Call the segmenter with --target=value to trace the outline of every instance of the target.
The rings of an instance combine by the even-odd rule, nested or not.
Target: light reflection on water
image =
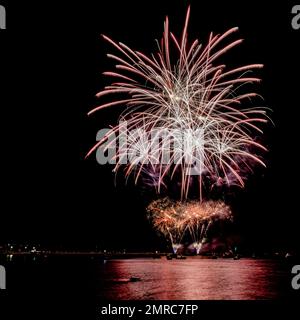
[[[128,299],[145,300],[157,299],[166,300],[203,300],[226,299],[230,300],[259,299],[275,299],[284,297],[286,286],[290,284],[289,275],[281,263],[277,261],[269,260],[265,260],[243,259],[239,260],[227,259],[201,259],[197,257],[190,257],[185,260],[176,260],[168,261],[163,258],[159,260],[149,259],[115,260],[111,260],[99,267],[99,272],[96,284],[98,298],[118,300],[130,300]],[[142,281],[131,282],[127,280],[132,276],[139,277]]]

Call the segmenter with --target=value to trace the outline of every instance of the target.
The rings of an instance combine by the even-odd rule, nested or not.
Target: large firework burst
[[[189,189],[196,178],[199,184],[199,195],[202,200],[202,187],[204,177],[208,177],[212,184],[220,184],[245,186],[245,170],[249,172],[255,164],[265,165],[258,154],[260,150],[265,150],[264,146],[256,141],[261,132],[260,123],[267,122],[266,109],[257,107],[245,108],[241,107],[243,101],[258,96],[247,88],[246,84],[261,81],[257,77],[249,76],[253,69],[262,68],[262,64],[251,64],[232,69],[228,69],[217,61],[224,53],[241,43],[241,39],[230,42],[226,39],[238,30],[234,27],[223,34],[210,35],[206,46],[202,46],[198,40],[188,41],[187,32],[190,13],[190,7],[188,9],[181,38],[177,39],[169,29],[169,20],[165,19],[163,36],[158,46],[158,52],[148,56],[141,52],[133,50],[121,42],[115,42],[106,36],[102,36],[118,51],[119,55],[111,54],[106,55],[115,61],[117,70],[103,73],[107,76],[118,79],[98,93],[98,98],[111,95],[112,99],[90,111],[89,114],[102,109],[120,105],[124,109],[120,116],[119,123],[111,128],[101,140],[89,151],[88,155],[98,148],[107,149],[119,142],[115,158],[115,173],[121,167],[125,168],[126,177],[133,175],[136,182],[143,173],[150,172],[155,181],[158,193],[167,176],[172,178],[177,177],[180,181],[182,199],[187,198]],[[120,142],[121,133],[127,136]]]

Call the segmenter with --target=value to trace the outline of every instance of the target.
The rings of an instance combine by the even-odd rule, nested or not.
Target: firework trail
[[[164,198],[151,202],[147,208],[148,216],[149,219],[152,223],[154,228],[170,240],[172,245],[173,253],[176,253],[179,247],[186,228],[185,223],[186,223],[183,217],[180,206],[178,206],[179,203],[174,202],[168,198]]]
[[[207,237],[207,233],[210,227],[215,223],[221,221],[228,221],[233,222],[233,216],[230,207],[221,201],[204,201],[200,204],[197,200],[186,204],[185,211],[185,217],[187,228],[193,240],[193,245],[196,251],[198,255],[200,251],[205,238]]]
[[[196,250],[197,254],[199,254],[204,240],[210,227],[216,222],[233,221],[233,216],[229,207],[223,201],[204,201],[200,203],[199,201],[186,201],[188,202],[173,201],[168,198],[163,198],[150,203],[147,209],[149,219],[152,223],[154,228],[159,232],[170,239],[175,254],[184,235],[188,233],[193,241],[193,245]]]
[[[178,40],[169,29],[169,19],[165,19],[163,36],[158,46],[158,52],[148,56],[142,52],[133,50],[123,43],[113,41],[108,36],[103,36],[119,53],[106,55],[116,62],[116,70],[103,73],[105,75],[117,79],[98,93],[97,97],[111,99],[90,111],[89,115],[105,108],[120,106],[124,109],[120,115],[119,124],[112,127],[106,135],[89,151],[88,155],[99,148],[107,149],[119,140],[123,124],[126,123],[125,132],[127,139],[119,144],[115,158],[115,173],[123,166],[126,177],[133,176],[136,183],[142,174],[149,172],[154,180],[158,193],[168,177],[180,180],[181,199],[186,199],[192,183],[197,182],[200,201],[202,201],[203,178],[208,177],[211,185],[237,185],[244,188],[245,178],[244,171],[250,172],[256,164],[266,166],[259,155],[266,148],[256,140],[262,133],[261,124],[268,121],[265,108],[257,107],[246,108],[240,107],[245,99],[251,101],[257,94],[249,90],[247,84],[261,81],[256,77],[249,75],[254,69],[262,68],[262,64],[251,64],[228,70],[225,65],[217,62],[219,58],[243,41],[240,39],[229,42],[228,38],[239,29],[233,28],[222,34],[210,35],[206,46],[202,46],[198,40],[189,41],[187,31],[191,8],[188,8],[182,35]],[[181,133],[185,133],[183,140]]]

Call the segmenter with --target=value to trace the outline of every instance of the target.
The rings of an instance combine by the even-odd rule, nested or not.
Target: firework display
[[[186,199],[191,185],[196,180],[199,187],[199,196],[201,200],[203,180],[207,176],[212,185],[235,185],[244,186],[245,176],[242,172],[251,171],[255,164],[266,166],[259,155],[259,150],[266,150],[264,146],[256,140],[262,132],[259,124],[267,121],[266,109],[254,107],[242,108],[241,103],[246,100],[251,102],[257,94],[249,90],[247,85],[261,80],[251,75],[253,69],[262,68],[262,64],[253,64],[227,70],[225,64],[218,64],[217,60],[228,51],[242,42],[241,38],[228,43],[228,37],[238,30],[233,28],[220,35],[210,34],[207,45],[203,46],[196,40],[192,41],[188,40],[187,32],[190,10],[189,8],[181,38],[177,39],[169,30],[169,23],[167,17],[164,26],[164,32],[156,54],[148,56],[141,52],[132,50],[123,43],[118,43],[105,36],[103,36],[121,55],[109,54],[107,56],[117,62],[115,72],[104,72],[105,75],[119,79],[97,94],[98,97],[112,96],[109,101],[91,110],[89,114],[105,108],[120,106],[124,109],[120,116],[120,123],[112,127],[102,139],[90,150],[89,154],[98,148],[107,149],[118,140],[119,144],[115,157],[115,172],[121,167],[125,167],[125,176],[134,175],[136,183],[141,173],[155,170],[158,178],[156,180],[158,193],[167,176],[175,177],[181,182],[181,199]],[[122,134],[127,139],[121,139]]]
[[[97,144],[89,151],[88,156],[95,150],[105,152],[113,150],[112,162],[115,174],[123,167],[126,179],[132,176],[136,184],[140,177],[145,186],[155,187],[157,193],[167,189],[171,192],[178,188],[180,195],[180,202],[164,198],[151,202],[147,209],[151,221],[155,229],[170,239],[175,254],[184,236],[188,233],[193,242],[194,249],[199,253],[208,231],[215,221],[232,221],[231,209],[224,202],[209,200],[212,188],[244,187],[246,179],[256,165],[266,166],[261,156],[266,149],[261,142],[262,124],[268,122],[267,108],[259,107],[254,103],[259,95],[252,90],[250,85],[261,80],[253,75],[253,70],[262,68],[262,64],[250,64],[232,68],[218,62],[223,55],[241,43],[243,39],[229,40],[239,28],[232,28],[222,34],[210,34],[205,47],[197,40],[189,40],[188,35],[188,27],[190,12],[188,8],[181,37],[177,39],[169,29],[169,21],[167,16],[164,25],[164,31],[161,41],[157,42],[158,50],[155,54],[147,55],[139,51],[133,50],[123,43],[114,41],[106,36],[102,36],[118,53],[106,55],[116,62],[116,70],[103,73],[115,80],[96,95],[106,102],[89,111],[89,115],[106,108],[122,107],[118,124],[111,126],[98,140]],[[196,190],[198,200],[190,201],[192,190],[194,195]]]
[[[185,202],[177,201],[173,201],[167,198],[152,201],[147,208],[148,215],[150,220],[157,231],[168,237],[171,242],[174,254],[175,254],[180,246],[181,239],[188,232],[197,253],[199,253],[203,242],[210,228],[215,222],[222,221],[232,221],[233,217],[230,208],[223,201],[214,201],[210,200],[201,202],[197,201],[189,201]]]

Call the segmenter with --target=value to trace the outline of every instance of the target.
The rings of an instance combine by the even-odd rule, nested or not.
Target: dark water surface
[[[168,299],[210,300],[221,299],[236,300],[273,299],[288,298],[292,292],[290,270],[284,262],[273,260],[242,259],[238,260],[228,259],[201,259],[194,256],[185,260],[175,260],[169,261],[165,259],[156,260],[146,259],[122,260],[109,260],[100,266],[97,273],[96,286],[97,299],[110,299],[123,300],[134,299],[143,300],[160,299],[164,300]],[[139,277],[140,281],[131,282],[129,277]]]
[[[74,258],[64,257],[32,262],[15,262],[7,265],[7,293],[23,292],[21,296],[25,298],[29,291],[39,297],[67,297],[71,294],[80,300],[85,298],[89,301],[116,300],[252,300],[261,299],[265,300],[282,299],[287,300],[300,294],[291,288],[292,277],[291,270],[293,264],[281,260],[261,259],[249,259],[243,258],[239,260],[227,259],[205,259],[198,257],[189,257],[185,260],[167,260],[164,256],[160,259],[115,259],[104,261],[98,258]],[[136,281],[130,281],[133,276]]]

